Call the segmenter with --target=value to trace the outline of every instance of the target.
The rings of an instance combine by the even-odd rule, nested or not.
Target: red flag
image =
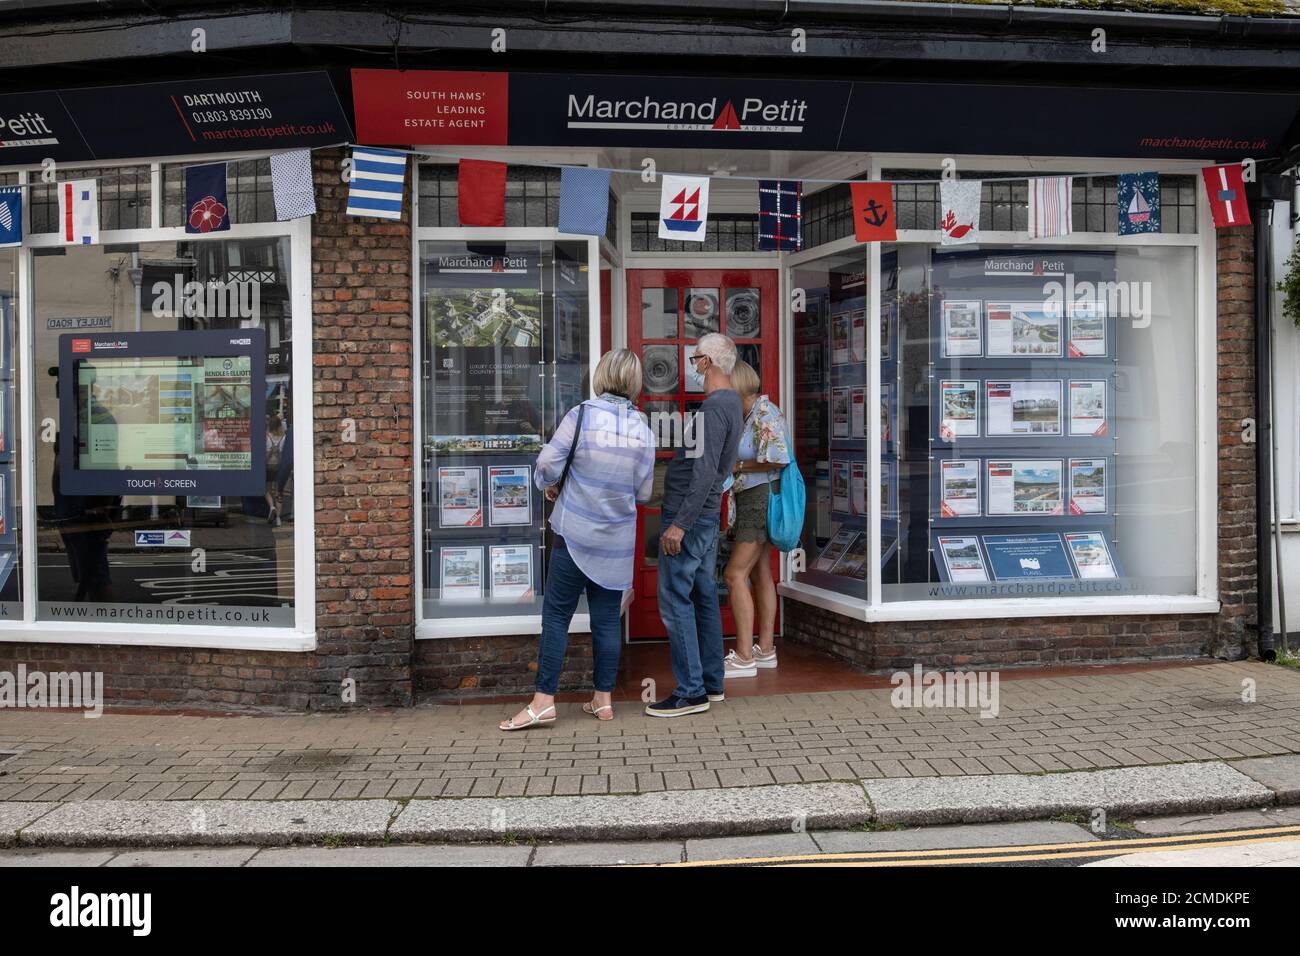
[[[858,242],[896,241],[896,224],[891,184],[882,182],[855,182],[850,185],[854,216],[855,236]]]
[[[459,161],[458,186],[458,209],[460,225],[468,226],[505,227],[505,193],[507,165],[503,163],[466,159]]]
[[[1215,228],[1247,225],[1251,223],[1245,192],[1242,167],[1238,164],[1204,167],[1202,171]]]

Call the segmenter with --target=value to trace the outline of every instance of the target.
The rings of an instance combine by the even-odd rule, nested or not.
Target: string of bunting
[[[461,226],[498,228],[505,226],[506,163],[457,157],[441,152],[353,146],[346,212],[352,216],[400,220],[408,157],[458,160],[458,211]],[[933,184],[935,180],[782,179],[727,175],[716,178],[757,182],[760,251],[795,251],[802,248],[804,184],[849,184],[856,240],[884,243],[897,240],[894,185]],[[1074,179],[1117,174],[1096,173],[1041,177],[1018,176],[939,180],[941,245],[975,244],[980,238],[981,189],[984,182],[1028,182],[1028,238],[1058,238],[1073,232],[1072,199]],[[558,230],[564,234],[601,236],[606,232],[610,181],[614,174],[644,176],[644,169],[528,163],[561,168]],[[660,173],[659,238],[703,243],[707,233],[710,175]],[[202,235],[231,229],[226,161],[184,166],[185,232]],[[309,148],[259,156],[270,160],[276,220],[288,221],[317,213]],[[1117,173],[1118,235],[1158,233],[1161,228],[1158,172]],[[99,244],[98,180],[87,178],[56,183],[59,231],[64,244]],[[1241,164],[1199,167],[1216,229],[1250,224]],[[47,184],[38,182],[0,188],[0,248],[23,245],[23,189]],[[350,143],[316,147],[329,150]]]

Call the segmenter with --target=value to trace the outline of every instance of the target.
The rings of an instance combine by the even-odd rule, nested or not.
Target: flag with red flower
[[[193,234],[203,234],[216,231],[226,231],[230,229],[225,162],[189,167],[185,168],[185,193],[186,212],[185,232]]]

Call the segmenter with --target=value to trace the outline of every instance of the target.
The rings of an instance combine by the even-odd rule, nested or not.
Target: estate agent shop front
[[[3,151],[20,202],[21,243],[0,250],[4,326],[0,665],[103,671],[110,702],[334,708],[349,677],[361,703],[408,703],[413,694],[502,695],[530,686],[548,554],[547,504],[533,486],[534,458],[609,347],[630,347],[644,362],[643,410],[663,423],[682,420],[703,398],[686,357],[704,332],[728,334],[786,416],[809,497],[801,551],[779,557],[780,636],[866,670],[1240,655],[1253,649],[1253,458],[1238,423],[1253,415],[1252,229],[1217,229],[1201,169],[1276,154],[1295,109],[1261,93],[1107,90],[1115,126],[1080,137],[1059,114],[1091,111],[1098,90],[1005,87],[999,110],[1032,111],[1035,125],[1003,123],[964,87],[841,80],[360,69],[165,81],[119,88],[25,94],[34,145]],[[637,520],[636,585],[625,598],[628,642],[663,641],[655,588],[659,490]],[[609,205],[598,235],[560,232],[563,167],[608,171],[578,205]],[[1122,117],[1155,113],[1198,147],[1147,145]],[[464,225],[461,214],[495,202],[497,166],[459,165],[461,157],[504,164],[504,225]],[[989,123],[941,145],[916,110],[944,122],[977,110]],[[133,143],[95,119],[108,101],[150,129]],[[701,177],[704,192],[669,195],[669,175]],[[564,680],[575,687],[590,666],[581,639]]]

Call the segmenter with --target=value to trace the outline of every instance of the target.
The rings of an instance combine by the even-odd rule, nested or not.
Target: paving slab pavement
[[[255,867],[277,866],[292,867],[364,867],[387,866],[412,867],[472,867],[495,866],[520,867],[528,865],[534,849],[529,846],[473,845],[386,846],[322,848],[318,847],[297,847],[262,849],[247,865]]]
[[[1234,768],[1274,790],[1279,804],[1300,804],[1300,756],[1296,755],[1246,759],[1233,762]]]
[[[1007,823],[928,826],[909,830],[882,830],[870,832],[840,831],[817,832],[810,835],[824,853],[857,853],[895,851],[902,852],[950,848],[956,849],[996,846],[1051,844],[1096,841],[1101,838],[1077,824],[1060,821],[1041,820]]]
[[[598,841],[733,834],[749,834],[805,828],[827,828],[860,825],[868,820],[870,809],[860,785],[842,782],[705,790],[690,790],[622,796],[586,796],[501,799],[414,800],[407,804],[388,831],[390,838],[403,841],[496,839],[507,833],[524,838]]]
[[[376,842],[382,840],[399,805],[386,800],[303,801],[224,802],[220,801],[167,802],[155,801],[94,801],[62,804],[20,831],[19,840],[26,845],[102,846],[197,845],[241,844],[274,845],[334,838],[354,842]]]
[[[685,851],[683,843],[679,841],[659,841],[655,842],[628,842],[582,843],[538,847],[531,862],[531,866],[595,866],[618,865],[648,865],[681,862]]]
[[[52,811],[56,805],[46,803],[0,802],[0,847],[15,845],[17,832]]]
[[[110,867],[186,867],[243,866],[259,851],[257,846],[231,847],[178,848],[163,850],[140,850],[118,854],[104,865]]]
[[[1158,836],[1280,826],[1300,826],[1300,807],[1286,806],[1282,807],[1267,807],[1229,812],[1189,814],[1136,819],[1133,824],[1138,832],[1147,835]]]
[[[1209,762],[1037,775],[1004,775],[863,781],[879,822],[921,825],[1039,819],[1068,814],[1090,815],[1095,808],[1102,808],[1111,820],[1139,815],[1234,809],[1272,804],[1275,796],[1270,789],[1224,763]]]

